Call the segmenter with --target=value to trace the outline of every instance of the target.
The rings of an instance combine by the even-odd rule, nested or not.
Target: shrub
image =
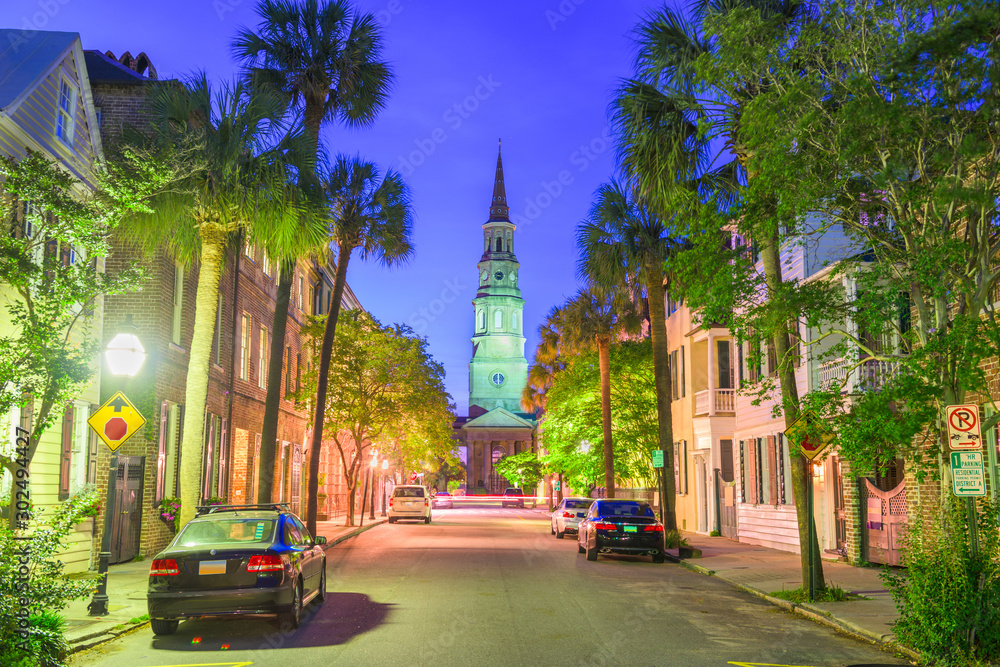
[[[1000,538],[996,508],[982,501],[977,514],[980,552],[974,557],[971,552],[964,502],[952,497],[948,500],[937,521],[911,524],[903,540],[906,574],[895,574],[887,569],[882,576],[891,590],[900,616],[894,627],[897,638],[938,663],[963,665],[1000,658]]]
[[[6,525],[0,526],[0,648],[0,664],[6,665],[51,667],[63,664],[66,647],[63,637],[64,621],[56,612],[64,608],[68,601],[86,597],[94,591],[93,582],[88,580],[68,580],[63,573],[64,563],[58,558],[75,526],[89,516],[97,495],[92,490],[79,494],[51,510],[48,515],[31,521],[28,531],[19,539]],[[26,637],[19,634],[19,623],[27,618]],[[25,644],[29,651],[21,650]]]
[[[665,548],[671,549],[672,548],[686,547],[690,546],[685,537],[684,539],[677,530],[665,530]]]

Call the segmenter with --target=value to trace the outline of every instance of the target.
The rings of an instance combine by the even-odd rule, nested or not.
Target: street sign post
[[[805,409],[784,431],[784,435],[793,443],[798,445],[802,454],[807,460],[811,461],[820,456],[832,442],[834,437],[832,432],[819,422],[819,418],[812,412]],[[819,437],[815,437],[818,431]]]
[[[950,456],[951,460],[953,491],[956,496],[963,497],[977,497],[986,495],[986,476],[981,452],[962,451],[960,452],[951,452]]]
[[[653,450],[652,454],[653,466],[655,468],[664,468],[664,454],[663,450]]]
[[[945,414],[950,448],[954,450],[970,450],[982,448],[982,441],[979,414],[979,407],[975,405],[952,405],[946,407]]]
[[[145,419],[122,392],[117,392],[88,419],[88,424],[113,453],[146,423]]]

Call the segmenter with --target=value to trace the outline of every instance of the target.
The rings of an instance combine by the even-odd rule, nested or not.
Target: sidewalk
[[[845,563],[823,560],[823,569],[826,583],[870,599],[823,603],[792,603],[769,595],[775,592],[800,588],[802,584],[799,554],[746,544],[721,537],[711,537],[690,533],[682,533],[691,546],[702,551],[702,557],[688,560],[678,558],[678,549],[667,550],[667,557],[695,571],[718,578],[784,608],[844,631],[899,650],[916,659],[918,655],[897,643],[891,627],[898,615],[890,593],[879,578],[880,568],[855,567]]]
[[[88,615],[89,598],[72,602],[61,612],[67,623],[66,639],[70,646],[70,653],[78,652],[110,640],[119,635],[145,624],[147,611],[146,594],[151,558],[143,561],[118,564],[109,567],[108,579],[109,615],[102,617],[93,617]],[[317,522],[317,533],[328,538],[324,550],[386,521],[376,513],[376,519],[372,521],[365,517],[364,525],[359,528],[360,515],[355,517],[355,526],[345,528],[343,516],[334,521]],[[82,577],[96,579],[96,572],[87,572]]]

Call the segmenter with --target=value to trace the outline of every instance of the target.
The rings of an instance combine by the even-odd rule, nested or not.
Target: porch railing
[[[869,391],[881,388],[895,375],[899,368],[899,362],[869,359],[863,360],[860,364],[850,359],[838,358],[820,365],[818,372],[819,386],[824,389],[829,389],[833,387],[840,387],[848,393],[854,393],[862,391]]]
[[[695,394],[695,416],[707,415],[720,412],[735,412],[736,399],[735,394],[735,389],[717,389],[713,390],[703,390]]]

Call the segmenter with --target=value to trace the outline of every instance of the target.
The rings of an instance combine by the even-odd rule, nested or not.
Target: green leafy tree
[[[104,294],[119,294],[138,289],[143,273],[132,267],[113,275],[97,269],[109,252],[108,238],[121,219],[137,202],[117,198],[110,171],[100,171],[97,191],[81,195],[86,189],[78,180],[39,153],[28,151],[24,158],[0,157],[2,206],[8,232],[0,236],[0,291],[4,296],[7,318],[0,340],[0,415],[17,406],[32,413],[27,460],[33,459],[43,432],[52,426],[57,416],[53,409],[76,396],[93,381],[101,340],[94,333],[96,301]],[[13,452],[8,455],[0,452],[0,465],[13,476],[15,472]],[[133,184],[137,191],[148,182],[135,177]]]
[[[532,508],[536,503],[535,491],[545,473],[543,463],[539,458],[537,453],[532,451],[526,451],[519,454],[504,456],[495,463],[494,467],[498,473],[517,487],[529,492],[532,498]]]
[[[320,129],[336,120],[352,127],[370,125],[385,104],[392,77],[389,66],[382,59],[382,36],[373,14],[353,11],[349,2],[342,1],[322,2],[315,0],[265,0],[255,8],[261,20],[255,31],[242,28],[232,44],[233,54],[244,66],[253,85],[278,90],[285,99],[289,110],[304,115],[304,161],[299,171],[299,185],[306,190],[315,190],[314,162],[320,157]],[[268,235],[256,235],[280,266],[269,354],[269,372],[262,429],[258,502],[269,502],[272,496],[281,382],[288,312],[297,259],[320,247],[311,233],[303,234],[295,227],[279,227]]]
[[[412,210],[409,189],[397,173],[388,171],[382,179],[376,166],[357,157],[340,156],[322,181],[330,207],[330,242],[336,249],[337,262],[329,313],[325,320],[325,327],[318,356],[316,397],[307,488],[307,526],[314,534],[316,517],[317,474],[323,435],[331,359],[343,292],[346,285],[348,265],[354,251],[359,250],[361,260],[373,259],[388,267],[393,267],[409,259],[412,254]]]
[[[586,222],[577,228],[577,244],[580,255],[578,265],[580,274],[597,285],[625,292],[642,289],[645,293],[649,311],[650,335],[656,384],[659,442],[668,470],[674,463],[670,378],[668,370],[668,347],[663,284],[666,276],[664,264],[676,247],[671,220],[661,216],[644,195],[628,185],[613,180],[599,189]],[[676,529],[675,491],[673,476],[662,474],[660,495],[662,499],[664,521],[666,529]]]
[[[455,447],[450,430],[455,418],[449,395],[444,391],[444,368],[427,354],[425,340],[414,335],[407,326],[383,325],[362,310],[351,310],[343,315],[339,332],[332,346],[331,362],[324,377],[317,366],[306,373],[298,399],[302,406],[315,395],[321,376],[331,387],[325,395],[324,425],[342,460],[349,501],[347,525],[354,525],[354,494],[371,458],[368,454],[374,445],[382,453],[390,453],[396,466],[403,469],[440,458],[453,459]],[[324,338],[328,316],[316,317],[307,330],[315,350]]]
[[[666,6],[645,18],[638,27],[638,48],[635,77],[622,85],[615,103],[617,128],[623,145],[619,153],[627,172],[634,176],[658,206],[675,208],[677,213],[689,213],[696,195],[712,197],[713,204],[725,209],[745,196],[742,185],[755,182],[761,169],[748,145],[743,116],[766,87],[758,78],[740,76],[743,70],[725,77],[716,62],[720,43],[714,30],[718,22],[756,16],[770,23],[772,32],[747,34],[741,53],[749,57],[769,49],[780,49],[794,43],[799,28],[809,18],[810,4],[802,2],[766,2],[755,0],[724,2],[704,0],[694,5],[695,22],[689,22],[678,10]],[[751,209],[758,215],[739,221],[741,231],[752,239],[763,269],[763,290],[770,312],[758,321],[758,328],[778,360],[777,380],[785,422],[790,423],[799,417],[800,403],[796,385],[789,300],[785,299],[787,288],[782,273],[781,250],[783,239],[795,226],[779,215],[776,183],[759,197]],[[800,545],[818,544],[806,511],[807,460],[795,455],[790,476],[796,507]],[[800,549],[803,583],[811,577],[817,590],[825,586],[820,563],[810,568],[807,548]]]
[[[197,265],[198,277],[194,324],[185,389],[187,414],[194,416],[205,414],[211,349],[214,333],[219,286],[226,248],[234,237],[259,225],[275,226],[282,220],[295,221],[303,214],[300,199],[289,185],[286,156],[280,145],[288,134],[281,122],[284,101],[274,93],[250,91],[242,84],[224,85],[214,95],[204,74],[184,84],[167,83],[156,89],[151,102],[152,126],[148,136],[129,151],[138,165],[149,159],[171,165],[176,178],[149,198],[149,211],[128,217],[121,228],[126,238],[151,253],[164,250],[184,266]],[[181,505],[180,526],[192,518],[200,499],[200,473],[204,431],[204,419],[184,419],[179,480]]]

